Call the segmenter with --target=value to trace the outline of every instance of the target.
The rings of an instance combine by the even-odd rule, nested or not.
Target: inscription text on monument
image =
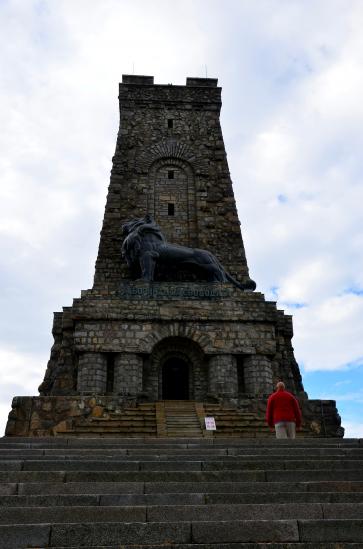
[[[119,294],[120,297],[126,299],[212,299],[219,299],[231,296],[231,291],[223,285],[218,283],[159,283],[128,283],[124,282],[120,285]]]

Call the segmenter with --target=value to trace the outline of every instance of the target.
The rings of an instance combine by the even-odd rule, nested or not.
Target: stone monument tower
[[[306,435],[341,436],[340,420],[333,401],[312,401],[307,398],[292,348],[292,319],[255,290],[255,283],[250,279],[220,124],[221,92],[216,79],[187,78],[185,86],[155,85],[151,76],[124,75],[119,90],[120,122],[96,266],[93,288],[82,292],[72,305],[54,314],[54,343],[39,397],[14,397],[6,435],[44,435],[77,432],[77,424],[86,426],[97,419],[108,421],[117,413],[120,420],[125,408],[153,404],[158,423],[158,403],[168,401],[199,403],[199,418],[213,404],[246,413],[263,414],[266,399],[276,380],[283,379],[288,389],[300,399],[304,411]],[[155,432],[165,434],[159,427]]]

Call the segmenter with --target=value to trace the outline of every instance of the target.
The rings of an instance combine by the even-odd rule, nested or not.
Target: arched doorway
[[[163,400],[189,400],[189,365],[186,361],[179,357],[171,357],[165,361],[162,367],[162,396]]]
[[[150,400],[195,400],[202,401],[207,398],[208,384],[208,378],[207,363],[202,350],[198,343],[186,337],[172,336],[160,340],[159,342],[155,344],[150,355],[146,360],[144,357],[143,382],[143,392],[149,395]],[[174,384],[174,379],[178,380],[178,387],[173,389]]]

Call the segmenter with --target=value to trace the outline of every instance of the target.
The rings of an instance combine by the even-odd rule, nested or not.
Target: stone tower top
[[[138,75],[128,75],[124,74],[122,77],[122,84],[143,85],[154,85],[154,76]],[[196,87],[217,87],[218,79],[210,78],[188,77],[186,79],[186,85]],[[168,84],[169,87],[172,84]]]
[[[154,85],[154,77],[152,76],[138,75],[122,75],[122,84],[144,85]]]

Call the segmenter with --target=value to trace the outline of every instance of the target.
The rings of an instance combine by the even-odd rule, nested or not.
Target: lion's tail
[[[238,281],[227,272],[225,272],[226,277],[228,281],[229,281],[237,287],[241,289],[242,290],[250,290],[254,291],[256,288],[256,282],[251,279],[244,283],[241,283]]]

